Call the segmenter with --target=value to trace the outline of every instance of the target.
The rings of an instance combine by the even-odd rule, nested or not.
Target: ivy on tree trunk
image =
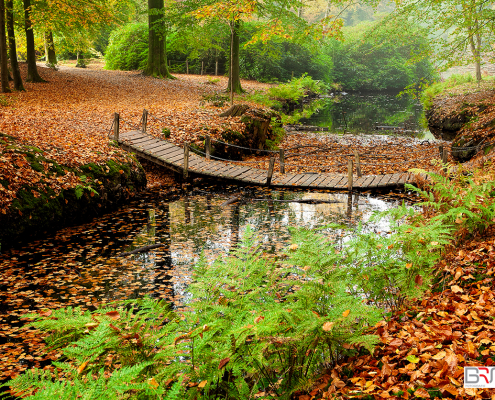
[[[13,0],[6,0],[6,9],[7,31],[9,46],[9,54],[14,84],[14,89],[20,91],[24,91],[24,89],[20,72],[17,56],[15,36],[14,27],[13,4]]]
[[[164,5],[164,0],[148,0],[148,23],[149,27],[148,52],[148,59],[147,66],[144,72],[147,75],[172,79],[174,78],[169,72],[167,67],[166,46],[166,32],[163,13]]]
[[[0,86],[1,92],[5,93],[10,91],[8,80],[8,74],[7,51],[6,35],[5,26],[5,0],[0,0],[0,63],[1,61],[0,70],[1,68],[0,75]]]
[[[230,23],[231,31],[231,47],[229,69],[229,78],[227,91],[230,92],[231,90],[231,84],[232,86],[233,92],[239,94],[243,92],[241,85],[240,78],[239,55],[239,50],[240,40],[239,33],[240,25],[240,21],[239,20]]]
[[[26,81],[29,82],[46,82],[38,73],[36,63],[36,59],[34,38],[34,34],[32,26],[32,22],[30,17],[31,11],[31,4],[30,0],[23,0],[25,18],[24,25],[25,25],[27,62],[28,69]]]

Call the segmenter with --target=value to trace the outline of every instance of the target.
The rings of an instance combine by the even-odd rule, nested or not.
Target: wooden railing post
[[[355,157],[356,169],[356,170],[358,178],[362,177],[362,174],[360,162],[360,158],[358,153],[356,149],[354,152]]]
[[[439,148],[439,152],[440,158],[443,162],[443,149],[444,149],[443,145],[440,145]]]
[[[204,67],[204,62],[202,59],[201,70],[201,75],[203,75]]]
[[[120,118],[119,113],[114,113],[114,140],[118,141],[119,139],[119,130]]]
[[[184,144],[184,157],[183,176],[185,180],[188,176],[189,155],[189,144],[190,143],[186,142]]]
[[[142,120],[142,132],[145,133],[146,133],[147,127],[148,112],[145,108],[143,111]]]
[[[205,149],[206,159],[210,160],[211,156],[211,139],[209,135],[208,134],[205,138]]]
[[[266,186],[270,186],[273,174],[275,161],[275,157],[271,157],[269,162],[269,166],[267,175]]]
[[[189,74],[189,68],[188,59],[186,59],[186,74]]]
[[[349,158],[348,163],[348,190],[351,191],[352,191],[353,185],[353,162],[351,158]]]
[[[284,149],[280,149],[279,152],[280,171],[280,173],[285,173],[285,160]]]

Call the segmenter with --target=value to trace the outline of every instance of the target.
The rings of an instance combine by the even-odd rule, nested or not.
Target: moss
[[[35,185],[25,185],[16,192],[16,197],[8,209],[6,214],[0,214],[0,243],[7,247],[14,245],[22,239],[42,235],[45,231],[58,229],[69,224],[85,222],[89,219],[106,211],[113,209],[120,203],[124,201],[137,190],[143,189],[146,185],[146,178],[143,167],[133,158],[129,157],[127,162],[111,160],[101,165],[90,163],[79,168],[69,168],[43,156],[43,151],[33,146],[17,145],[14,139],[7,138],[8,144],[15,152],[24,154],[32,169],[47,175],[64,175],[69,171],[80,177],[86,176],[84,187],[88,186],[100,194],[91,196],[91,190],[84,189],[81,196],[76,195],[77,188],[64,189],[58,194],[42,179]],[[0,180],[1,185],[8,188],[9,182],[5,180]],[[43,165],[48,166],[46,171]]]
[[[9,182],[7,180],[1,179],[0,180],[0,186],[1,184],[4,188],[8,189],[9,187]]]
[[[0,138],[7,138],[12,140],[16,140],[15,137],[11,136],[12,135],[5,134],[0,132]]]
[[[90,164],[83,165],[80,169],[87,174],[92,176],[96,174],[100,174],[103,173],[103,170],[101,166],[97,164],[93,163],[88,163]]]

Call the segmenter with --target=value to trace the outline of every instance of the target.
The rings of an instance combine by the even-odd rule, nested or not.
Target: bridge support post
[[[285,173],[285,160],[284,149],[280,149],[279,152],[280,171],[280,173]]]
[[[186,179],[188,178],[188,174],[189,156],[189,144],[190,143],[186,142],[184,144],[184,159],[183,174],[183,178]]]
[[[211,156],[211,139],[209,135],[208,134],[205,138],[205,149],[206,159],[209,160],[210,160]]]
[[[114,122],[113,126],[114,130],[114,140],[118,141],[119,139],[119,128],[120,118],[119,113],[114,113]]]
[[[147,127],[148,112],[145,108],[143,111],[142,120],[142,132],[145,133],[146,133]]]
[[[273,174],[275,161],[275,157],[271,157],[269,162],[269,166],[267,175],[266,186],[270,187]]]
[[[357,151],[354,151],[356,167],[356,170],[358,178],[361,178],[362,176],[361,166],[360,163],[360,159],[359,155]]]
[[[348,189],[351,193],[353,186],[353,161],[354,160],[350,159],[348,161]]]

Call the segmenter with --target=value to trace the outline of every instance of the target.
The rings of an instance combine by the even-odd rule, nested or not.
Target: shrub
[[[148,52],[148,27],[146,23],[132,23],[124,26],[112,32],[110,36],[110,40],[105,55],[106,63],[105,68],[115,70],[142,70],[146,67]]]

